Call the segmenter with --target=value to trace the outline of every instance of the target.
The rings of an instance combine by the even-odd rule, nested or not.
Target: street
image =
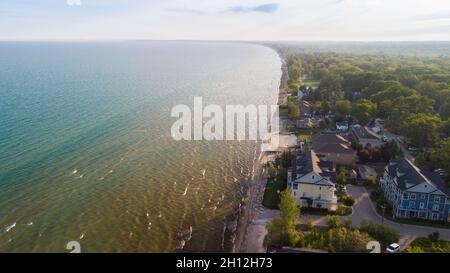
[[[373,203],[371,201],[368,193],[364,187],[355,186],[351,185],[347,185],[348,193],[354,197],[355,201],[352,214],[348,216],[344,216],[340,217],[342,222],[346,219],[350,219],[354,226],[359,226],[364,219],[367,219],[372,222],[377,222],[381,223],[382,217],[377,213]],[[400,239],[399,244],[403,250],[405,247],[417,237],[425,237],[435,231],[440,232],[440,238],[446,240],[450,240],[450,230],[446,229],[423,226],[411,225],[398,223],[385,219],[384,222],[387,226],[397,229],[401,238]],[[315,225],[324,226],[326,225],[326,216],[306,215],[302,215],[300,222],[305,223],[310,219]]]

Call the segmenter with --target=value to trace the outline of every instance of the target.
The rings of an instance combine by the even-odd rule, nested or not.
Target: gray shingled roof
[[[399,188],[403,190],[413,187],[424,182],[426,182],[434,186],[448,195],[450,193],[449,189],[445,187],[444,181],[439,177],[424,169],[420,169],[408,160],[404,159],[400,160],[393,160],[389,163],[388,168],[390,175],[397,177],[397,183]]]
[[[310,150],[312,151],[306,152],[308,153],[298,155],[295,159],[293,163],[294,168],[292,174],[293,180],[296,180],[312,172],[315,172],[325,178],[314,183],[316,184],[331,186],[335,185],[326,177],[332,179],[336,177],[335,173],[332,169],[332,162],[324,161],[318,158],[314,151]]]
[[[380,137],[375,133],[368,128],[366,127],[360,126],[356,126],[356,125],[351,127],[352,132],[356,135],[358,139],[362,139],[360,138],[367,139],[380,139]]]

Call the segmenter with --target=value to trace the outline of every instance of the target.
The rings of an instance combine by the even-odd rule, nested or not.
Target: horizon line
[[[449,40],[324,40],[281,40],[245,40],[223,39],[0,39],[0,42],[135,42],[158,41],[188,42],[232,42],[275,43],[297,42],[312,43],[446,43],[450,42],[450,38]]]

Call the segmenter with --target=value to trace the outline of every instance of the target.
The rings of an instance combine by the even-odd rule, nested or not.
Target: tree
[[[331,110],[331,106],[328,100],[324,100],[323,102],[322,100],[321,108],[321,112],[324,114],[328,114]]]
[[[280,215],[276,217],[273,221],[268,223],[267,227],[268,231],[268,243],[276,245],[296,245],[301,238],[301,234],[296,230],[296,226],[298,219],[300,215],[300,210],[295,201],[292,195],[289,190],[284,190],[280,196]]]
[[[345,185],[347,180],[347,173],[346,169],[341,167],[341,168],[338,169],[338,174],[337,181],[339,185]]]
[[[413,143],[422,147],[434,144],[439,140],[439,131],[442,125],[442,121],[439,117],[435,115],[421,114],[411,114],[406,120],[406,124],[405,135],[412,140]]]
[[[351,113],[352,107],[351,102],[348,100],[338,100],[335,107],[336,109],[336,113],[337,117],[341,119],[344,118]]]
[[[339,217],[334,215],[328,215],[326,218],[327,225],[329,229],[333,229],[339,227],[340,223]]]
[[[290,101],[289,100],[287,107],[288,107],[288,111],[290,118],[295,120],[299,118],[300,116],[300,112],[299,108],[294,102]]]
[[[364,232],[365,232],[377,240],[381,243],[385,245],[389,245],[393,242],[397,242],[399,237],[398,232],[396,229],[387,226],[383,224],[370,222],[366,219],[361,223],[360,230]]]
[[[270,162],[268,168],[268,173],[270,178],[274,178],[276,175],[276,169],[273,164],[274,163]]]
[[[329,247],[328,248],[329,252],[344,253],[362,253],[367,252],[366,245],[372,239],[368,235],[358,230],[354,230],[343,227],[338,227],[340,228],[330,229],[327,234],[328,243]]]
[[[370,101],[366,99],[361,99],[356,102],[353,106],[352,111],[352,115],[359,121],[364,124],[370,121],[370,120],[374,115],[376,111],[376,104],[375,104]]]
[[[369,98],[377,93],[381,92],[389,88],[394,87],[400,88],[402,86],[400,82],[396,81],[395,81],[376,80],[371,82],[370,85],[362,90],[362,95],[363,97],[368,99]]]

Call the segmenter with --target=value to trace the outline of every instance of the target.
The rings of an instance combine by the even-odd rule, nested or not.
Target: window
[[[415,207],[415,202],[414,201],[410,201],[409,203],[409,207]]]
[[[435,196],[434,198],[434,202],[435,202],[439,203],[440,201],[440,197],[439,196]]]
[[[421,199],[425,199],[426,197],[426,195],[425,194],[421,194]]]
[[[406,200],[410,199],[409,198],[409,194],[408,193],[404,193],[403,198]]]
[[[416,193],[415,195],[414,193],[410,195],[410,199],[412,200],[415,200],[416,198]]]
[[[293,186],[293,190],[297,190],[298,188],[298,184],[294,183]]]
[[[437,213],[432,213],[432,220],[438,220],[439,214]]]
[[[293,191],[294,196],[296,196],[296,191]]]
[[[439,204],[434,204],[432,208],[433,211],[439,211]]]
[[[424,202],[420,202],[420,206],[419,204],[420,209],[424,209],[425,205],[425,203]]]

